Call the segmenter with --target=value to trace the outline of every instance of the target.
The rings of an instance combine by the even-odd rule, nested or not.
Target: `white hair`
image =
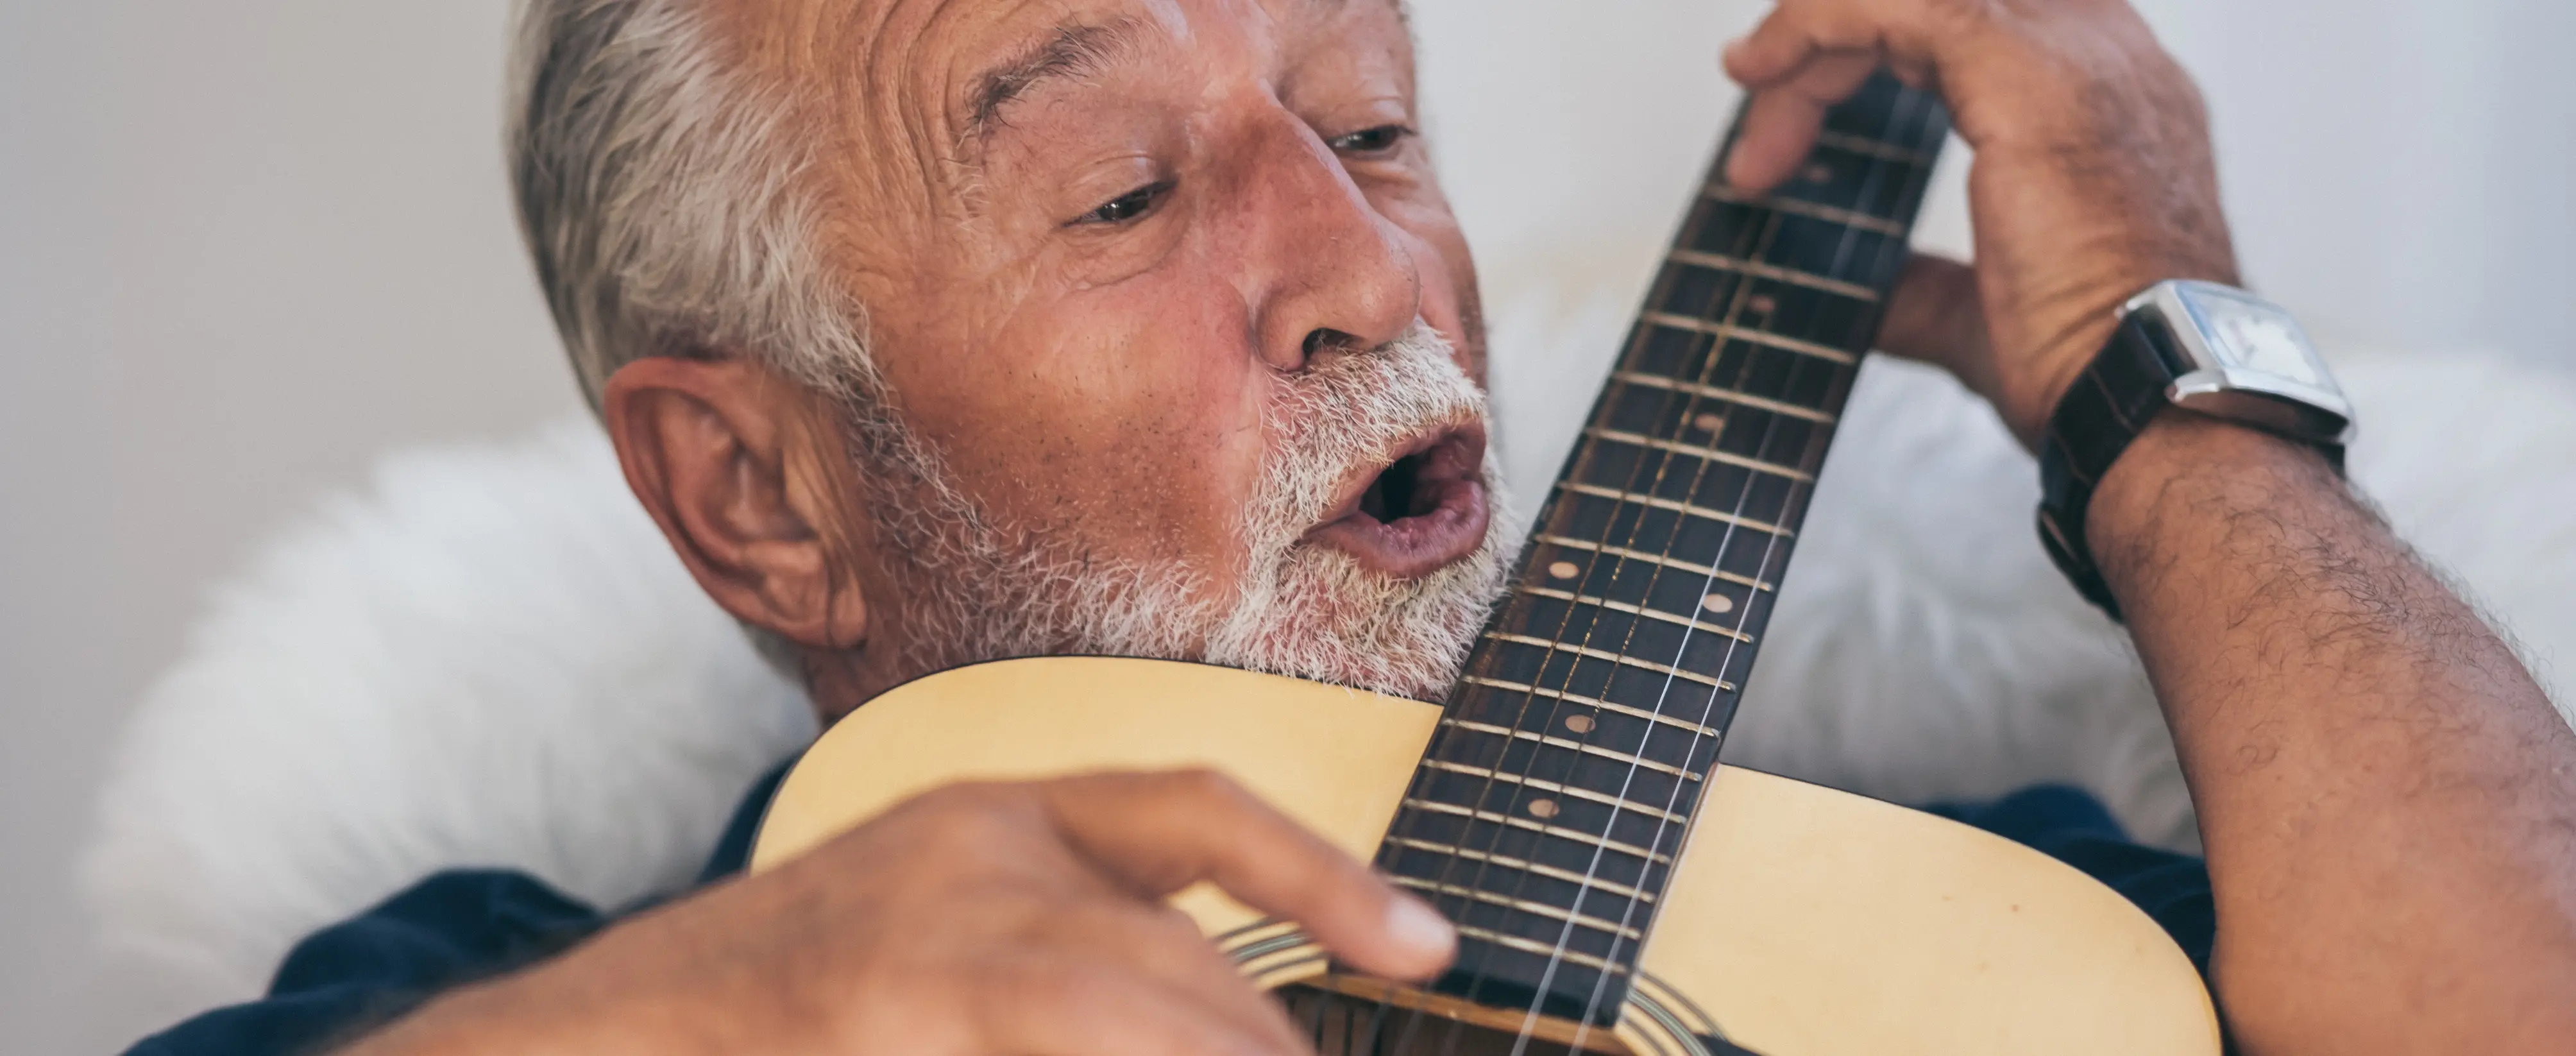
[[[596,411],[607,379],[628,362],[653,356],[748,356],[840,401],[859,456],[897,486],[943,494],[951,491],[931,449],[900,421],[867,352],[863,307],[827,281],[814,238],[821,209],[808,174],[814,160],[809,139],[792,134],[796,112],[782,91],[759,85],[730,63],[698,0],[521,0],[511,70],[508,163],[525,240],[582,391]],[[802,676],[795,648],[770,631],[744,624],[760,652],[785,674]]]
[[[606,379],[627,362],[651,356],[749,355],[817,388],[876,397],[859,306],[823,281],[813,234],[819,209],[806,174],[813,161],[809,140],[791,134],[795,111],[783,93],[759,86],[730,63],[698,0],[522,0],[512,67],[509,163],[524,235],[581,386],[595,407]]]
[[[1475,557],[1415,582],[1393,580],[1299,541],[1340,480],[1426,429],[1483,419],[1483,397],[1429,326],[1286,383],[1265,418],[1274,439],[1260,494],[1238,527],[1253,554],[1245,569],[1110,560],[1105,541],[1002,523],[957,487],[929,444],[905,423],[866,353],[862,307],[830,282],[815,241],[821,209],[810,175],[814,137],[797,135],[793,101],[732,66],[697,0],[521,0],[509,139],[514,191],[539,277],[585,394],[596,408],[606,380],[628,361],[655,356],[750,356],[840,402],[909,638],[907,665],[924,671],[995,656],[1055,650],[1198,658],[1426,697],[1447,684],[1500,584],[1510,550],[1500,513]],[[796,651],[772,633],[745,625],[767,658],[793,674]],[[1232,605],[1204,596],[1220,576],[1236,583]]]

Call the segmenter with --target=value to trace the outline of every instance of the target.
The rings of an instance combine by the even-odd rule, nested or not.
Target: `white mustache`
[[[1345,552],[1302,543],[1305,533],[1332,508],[1344,481],[1387,464],[1423,433],[1483,421],[1487,402],[1438,332],[1419,320],[1394,340],[1364,351],[1334,354],[1302,372],[1282,377],[1263,410],[1268,446],[1255,493],[1236,523],[1246,556],[1230,571],[1193,566],[1183,554],[1157,560],[1102,558],[1118,548],[1072,533],[1042,537],[1010,531],[946,479],[934,454],[914,436],[899,436],[909,459],[860,458],[885,473],[910,472],[916,486],[887,492],[880,513],[898,538],[910,664],[926,671],[980,660],[1047,652],[1200,660],[1428,699],[1445,692],[1506,576],[1514,518],[1496,512],[1483,547],[1466,559],[1412,581],[1367,571]],[[1504,504],[1490,449],[1483,477],[1497,508]]]
[[[1482,545],[1467,558],[1415,580],[1400,580],[1367,570],[1345,552],[1303,543],[1305,532],[1332,508],[1342,484],[1357,473],[1383,466],[1424,433],[1479,422],[1486,416],[1486,397],[1456,363],[1449,343],[1419,319],[1404,335],[1375,349],[1334,359],[1285,381],[1268,409],[1266,425],[1276,437],[1259,496],[1246,511],[1243,528],[1248,554],[1236,602],[1208,637],[1205,660],[1430,700],[1445,692],[1504,583],[1514,519],[1497,511]],[[1491,502],[1504,505],[1490,448],[1482,474]]]
[[[1455,363],[1452,346],[1433,327],[1418,319],[1401,336],[1371,350],[1336,355],[1308,371],[1285,377],[1265,412],[1266,425],[1276,437],[1259,496],[1247,512],[1246,536],[1258,552],[1287,532],[1289,544],[1332,509],[1340,485],[1356,473],[1385,465],[1423,434],[1483,422],[1487,413],[1486,396]]]

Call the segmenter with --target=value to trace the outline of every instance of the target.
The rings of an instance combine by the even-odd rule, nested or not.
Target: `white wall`
[[[346,3],[342,0],[6,0],[0,3],[0,1051],[31,1053],[111,1052],[139,1032],[84,975],[84,932],[65,877],[112,728],[148,679],[174,656],[181,631],[213,577],[241,561],[259,533],[327,488],[356,480],[370,456],[392,445],[471,435],[505,435],[578,405],[510,227],[499,167],[501,0]]]
[[[11,1052],[108,1050],[148,1026],[121,1017],[113,994],[87,992],[82,934],[64,876],[114,724],[153,672],[169,661],[204,592],[270,526],[324,489],[352,483],[371,454],[405,442],[511,433],[576,405],[508,222],[496,147],[503,0],[231,0],[16,0],[0,4],[0,1022]],[[2330,336],[2435,349],[2478,345],[2575,368],[2576,213],[2563,184],[2576,167],[2576,83],[2555,51],[2576,34],[2576,9],[2546,0],[2149,0],[2150,15],[2203,80],[2215,108],[2231,206],[2253,278]],[[1591,293],[1625,310],[1730,105],[1712,60],[1722,36],[1758,10],[1744,0],[1416,0],[1438,139],[1452,192],[1485,259],[1495,312],[1571,309]],[[1496,366],[1520,461],[1548,464],[1565,427],[1548,396],[1593,365],[1513,361]],[[1553,290],[1539,275],[1568,269],[1600,275],[1594,291]],[[1954,213],[1934,219],[1933,238],[1956,243],[1961,224]]]

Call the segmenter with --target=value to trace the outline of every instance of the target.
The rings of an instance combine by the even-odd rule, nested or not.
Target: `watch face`
[[[2193,291],[2188,298],[2191,310],[2198,316],[2211,340],[2210,352],[2231,365],[2280,377],[2302,385],[2327,388],[2326,373],[2316,359],[2304,334],[2287,313],[2267,303],[2203,291]]]

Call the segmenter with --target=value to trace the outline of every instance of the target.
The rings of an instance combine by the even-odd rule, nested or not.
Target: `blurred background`
[[[0,3],[0,1016],[11,1052],[109,1052],[151,1028],[97,975],[68,875],[119,720],[179,647],[210,586],[246,559],[264,532],[362,475],[378,453],[417,443],[514,436],[579,408],[508,216],[498,137],[507,0],[89,0]],[[2503,354],[2576,374],[2576,193],[2576,68],[2563,61],[2576,7],[2542,0],[2141,0],[2210,97],[2232,217],[2252,281],[2305,317],[2325,343]],[[1715,71],[1715,50],[1763,9],[1744,0],[1415,0],[1430,126],[1455,203],[1482,258],[1495,314],[1571,311],[1604,297],[1633,300],[1735,97]],[[1595,366],[1549,360],[1495,364],[1516,476],[1545,475],[1572,421],[1543,394]],[[1953,195],[1926,224],[1926,241],[1964,253],[1965,219]]]

